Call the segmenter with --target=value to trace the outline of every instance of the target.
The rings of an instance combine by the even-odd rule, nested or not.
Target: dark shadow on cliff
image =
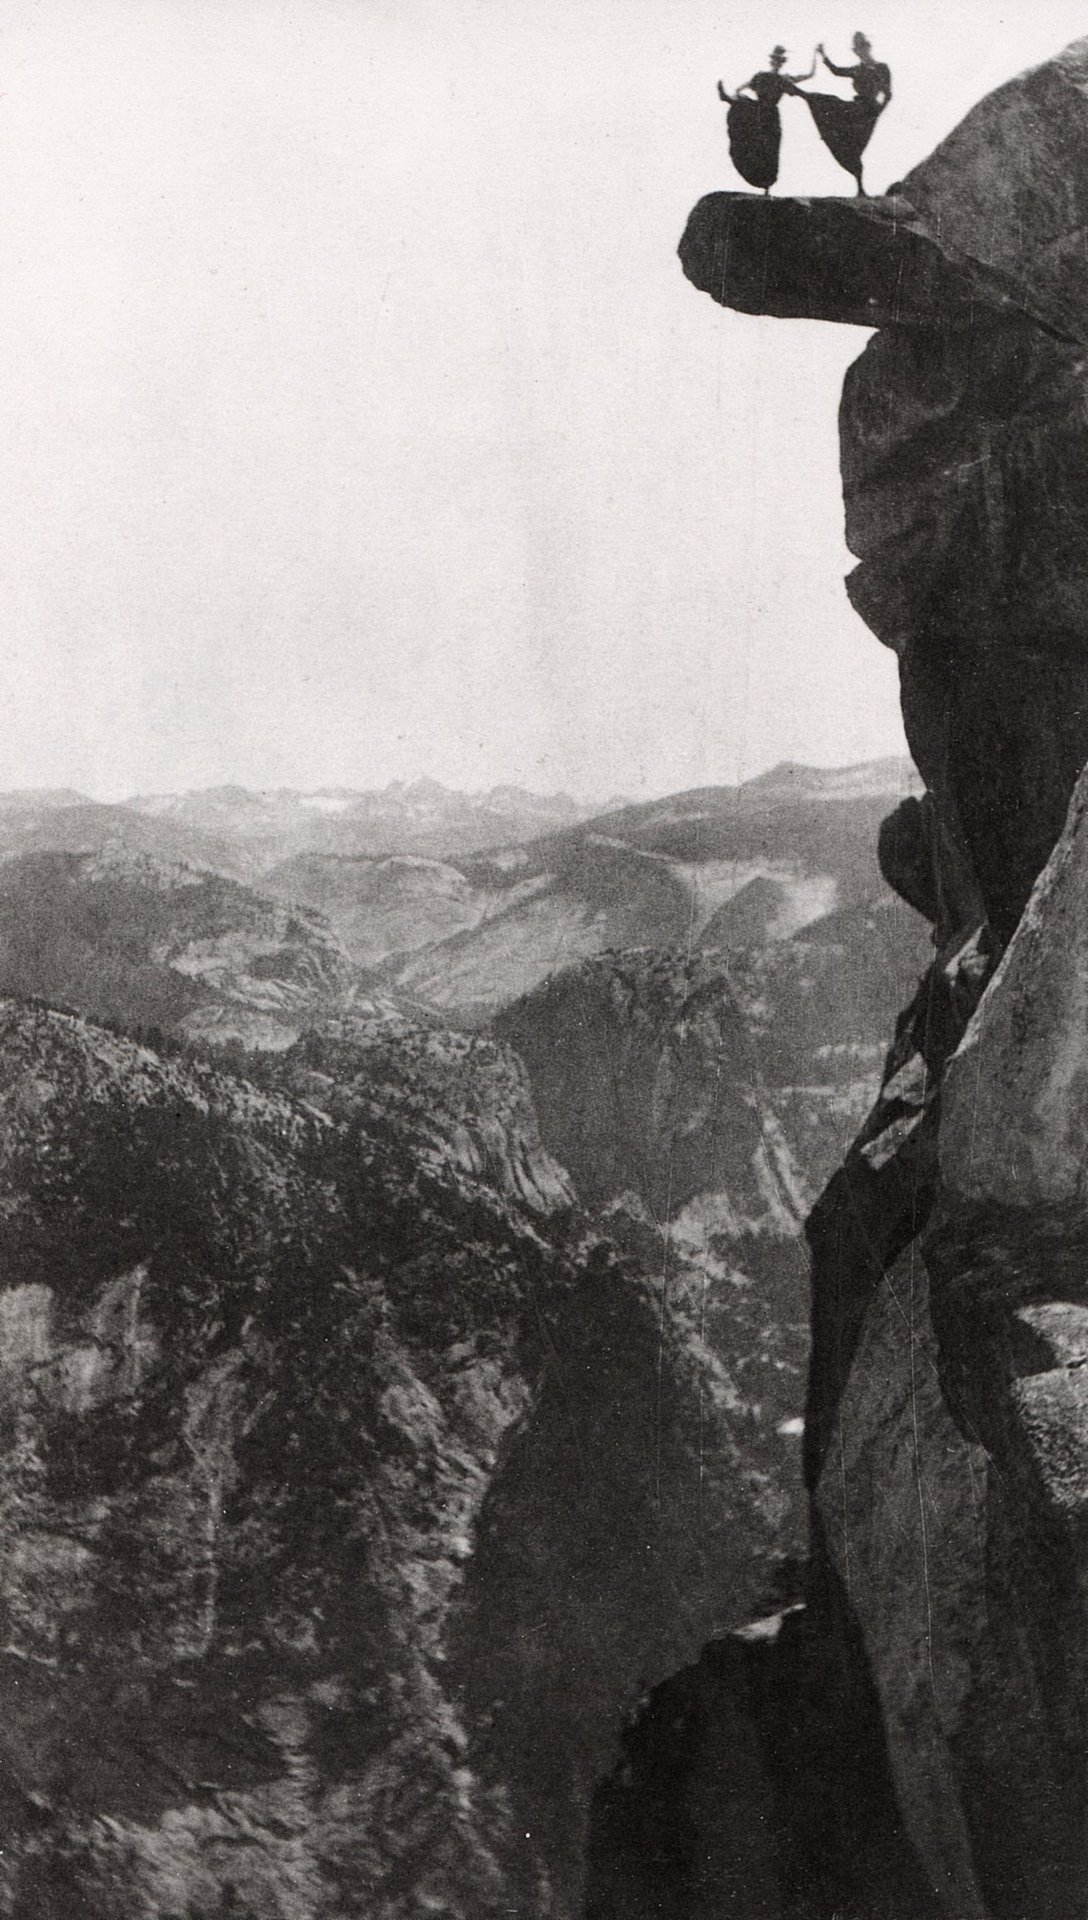
[[[483,1731],[470,1758],[488,1779],[507,1782],[516,1821],[555,1868],[553,1909],[556,1915],[581,1912],[587,1820],[596,1783],[612,1769],[623,1724],[648,1687],[692,1657],[717,1625],[739,1624],[756,1609],[775,1550],[782,1499],[754,1462],[759,1440],[756,1415],[739,1400],[722,1370],[649,1283],[600,1252],[576,1296],[544,1329],[550,1351],[543,1391],[502,1460],[479,1521],[477,1549],[466,1578],[453,1660],[470,1722]]]
[[[597,1791],[591,1829],[586,1920],[938,1920],[942,1912],[905,1837],[892,1790],[876,1695],[844,1595],[830,1571],[807,1603],[752,1630],[711,1641],[696,1663],[657,1688],[624,1736],[622,1763]]]

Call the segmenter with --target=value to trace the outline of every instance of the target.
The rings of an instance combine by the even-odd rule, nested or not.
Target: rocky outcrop
[[[384,1006],[326,1017],[312,1027],[283,1060],[276,1077],[293,1092],[340,1121],[392,1129],[417,1162],[441,1176],[446,1167],[486,1183],[508,1201],[538,1215],[559,1215],[574,1208],[575,1196],[568,1172],[543,1146],[524,1065],[514,1053],[484,1035],[444,1031],[409,1017],[401,1008]]]
[[[499,1016],[495,1030],[526,1062],[545,1140],[571,1174],[584,1201],[601,1206],[630,1193],[659,1221],[680,1222],[688,1208],[701,1209],[705,1225],[716,1198],[719,1228],[738,1237],[795,1234],[870,1104],[879,1080],[888,1031],[902,987],[886,960],[900,933],[910,954],[909,916],[893,903],[887,926],[879,908],[817,925],[791,940],[729,950],[611,953],[561,973]]]
[[[437,1036],[329,1033],[239,1078],[46,1009],[0,1003],[0,1667],[0,1910],[15,1920],[132,1920],[231,1913],[257,1920],[486,1920],[516,1907],[529,1920],[576,1920],[591,1799],[641,1691],[693,1657],[709,1634],[760,1606],[782,1502],[746,1446],[750,1409],[691,1321],[573,1217],[564,1178],[538,1144],[518,1069],[492,1044]],[[486,1108],[482,1133],[464,1125],[472,1104]],[[396,1085],[397,1037],[411,1057]]]
[[[714,297],[748,311],[767,260],[767,312],[862,320],[868,276],[875,334],[846,379],[840,419],[848,541],[859,562],[847,584],[854,607],[899,657],[905,726],[928,795],[900,806],[880,834],[883,871],[935,924],[938,957],[898,1028],[876,1106],[812,1213],[813,1341],[805,1443],[813,1522],[807,1625],[845,1682],[837,1707],[888,1782],[926,1899],[956,1920],[1081,1920],[1088,1878],[1088,1763],[1085,1515],[1088,1492],[1084,1174],[1088,1119],[1083,952],[1088,939],[1088,788],[1074,790],[1088,751],[1088,308],[1082,264],[1088,209],[1088,41],[996,92],[885,200],[848,211],[800,202],[779,213],[732,195],[701,204],[685,239],[685,267]],[[849,1896],[831,1880],[814,1911],[886,1912],[879,1888]],[[778,229],[791,236],[789,260],[771,258]]]
[[[736,192],[719,192],[700,200],[690,218],[679,250],[684,272],[695,286],[736,311],[785,318],[812,318],[875,327],[898,326],[949,328],[969,332],[977,326],[981,299],[977,279],[947,252],[901,194],[865,199],[816,199],[764,198]],[[993,311],[1015,310],[1010,296],[994,283],[988,288]]]
[[[899,654],[907,739],[935,803],[948,918],[941,933],[968,929],[979,893],[994,927],[1007,940],[1059,832],[1075,779],[1088,752],[1088,487],[1088,378],[1084,366],[1088,311],[1081,263],[1088,204],[1088,43],[992,94],[890,197],[861,203],[760,201],[741,195],[714,195],[695,210],[681,249],[686,272],[717,299],[742,309],[871,324],[879,329],[847,377],[840,416],[848,544],[860,561],[848,583],[852,602],[875,633]]]

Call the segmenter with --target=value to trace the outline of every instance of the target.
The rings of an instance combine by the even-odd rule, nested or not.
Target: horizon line
[[[910,755],[890,753],[863,760],[824,762],[782,759],[737,780],[704,781],[693,785],[671,786],[639,796],[618,790],[603,796],[591,796],[566,787],[533,787],[516,778],[477,787],[456,787],[425,773],[412,777],[396,776],[379,786],[356,786],[341,781],[306,786],[283,783],[254,785],[235,779],[217,779],[201,785],[139,789],[112,795],[92,792],[64,781],[19,785],[0,789],[0,805],[15,800],[55,797],[59,805],[130,807],[142,802],[192,799],[218,793],[235,793],[253,798],[340,798],[363,799],[395,792],[409,793],[421,789],[433,789],[448,797],[478,802],[503,794],[520,795],[534,802],[565,802],[589,809],[647,804],[683,794],[742,787],[790,774],[849,774],[882,767],[914,768]]]

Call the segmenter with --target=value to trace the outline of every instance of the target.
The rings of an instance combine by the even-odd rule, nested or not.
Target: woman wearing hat
[[[728,94],[719,79],[718,95],[728,105],[727,126],[731,158],[736,169],[749,184],[768,193],[777,178],[781,133],[779,104],[784,94],[801,92],[797,82],[810,79],[815,72],[815,55],[810,73],[792,77],[783,71],[788,52],[780,45],[774,48],[769,57],[769,70],[757,73],[733,95]]]

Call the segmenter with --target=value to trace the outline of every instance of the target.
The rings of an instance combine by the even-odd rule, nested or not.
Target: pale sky
[[[471,789],[506,781],[604,798],[744,778],[785,757],[832,765],[903,750],[892,661],[846,602],[835,415],[843,370],[865,343],[861,330],[727,315],[685,282],[674,253],[690,206],[706,191],[742,184],[731,171],[715,80],[744,81],[780,37],[803,68],[818,38],[843,62],[858,26],[893,69],[895,96],[866,156],[874,191],[912,166],[989,88],[1088,31],[1088,6],[919,0],[731,5],[712,0],[88,0],[14,0],[0,19],[0,458],[5,464],[0,539],[0,787],[69,784],[106,796],[208,784],[368,786],[424,774]],[[782,192],[849,192],[799,103],[785,103]]]

